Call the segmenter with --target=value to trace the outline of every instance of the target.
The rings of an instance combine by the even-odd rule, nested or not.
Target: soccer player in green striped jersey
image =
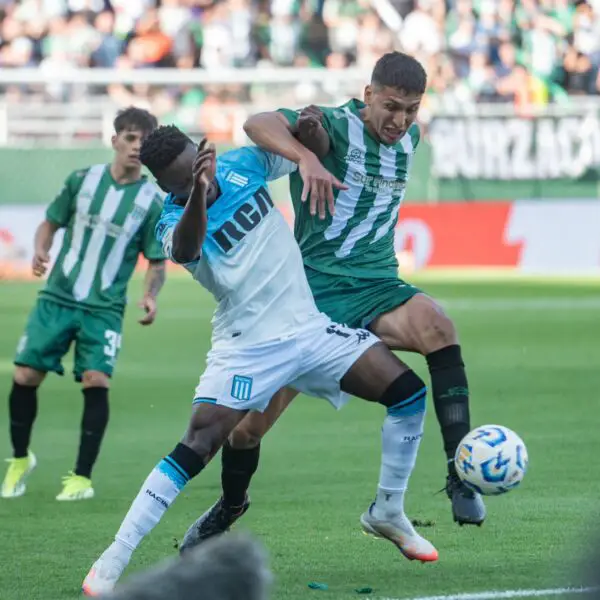
[[[394,230],[409,174],[410,165],[420,140],[416,117],[426,85],[426,74],[418,61],[404,53],[394,52],[381,57],[364,92],[364,101],[354,99],[341,106],[300,113],[286,110],[254,116],[246,124],[246,133],[258,145],[298,163],[299,171],[290,177],[290,190],[295,211],[295,234],[301,248],[309,282],[319,308],[335,320],[354,326],[367,327],[394,349],[420,353],[426,358],[431,377],[433,401],[441,429],[448,466],[446,489],[452,502],[454,518],[460,524],[481,524],[486,516],[482,498],[462,485],[454,469],[453,458],[460,439],[470,431],[468,382],[455,326],[437,302],[409,283],[397,278],[398,266],[394,249]],[[332,210],[325,216],[324,204],[327,200]]]
[[[54,236],[59,229],[65,229],[62,245],[56,261],[33,309],[17,349],[13,385],[9,396],[10,431],[14,453],[0,491],[3,498],[19,497],[25,492],[25,480],[36,465],[35,455],[28,448],[37,409],[37,390],[48,372],[65,373],[60,361],[74,342],[74,377],[83,387],[84,404],[79,450],[74,471],[64,478],[63,487],[56,499],[64,501],[88,499],[94,496],[91,477],[109,417],[108,391],[109,383],[121,345],[122,322],[126,303],[126,289],[141,252],[149,263],[140,307],[146,312],[139,322],[143,325],[150,325],[156,317],[156,298],[165,280],[165,257],[153,233],[162,209],[162,202],[156,186],[141,175],[139,155],[142,140],[157,127],[156,118],[147,111],[132,107],[122,111],[116,116],[112,141],[114,156],[112,164],[100,164],[76,171],[69,175],[62,189],[47,209],[46,217],[36,231],[34,246],[33,273],[39,277],[45,273]]]
[[[257,145],[298,164],[298,171],[290,175],[290,189],[295,212],[295,236],[301,249],[307,277],[318,307],[333,319],[352,327],[367,327],[393,349],[421,353],[426,359],[431,376],[434,405],[443,436],[448,472],[445,489],[451,501],[454,519],[460,524],[482,524],[486,515],[484,501],[461,483],[454,468],[453,457],[461,439],[470,431],[468,384],[456,329],[437,302],[398,276],[398,265],[394,249],[394,229],[407,182],[410,165],[420,140],[419,128],[415,121],[426,86],[426,74],[418,60],[397,51],[379,58],[362,101],[354,99],[338,107],[311,107],[302,111],[283,110],[252,116],[245,124],[246,133]],[[264,414],[251,413],[242,420],[222,449],[222,498],[196,522],[195,537],[201,541],[226,530],[249,508],[247,489],[258,464],[261,439],[297,394],[286,388],[275,396]],[[394,541],[386,524],[403,509],[405,489],[380,489],[374,504],[361,518],[364,530]]]

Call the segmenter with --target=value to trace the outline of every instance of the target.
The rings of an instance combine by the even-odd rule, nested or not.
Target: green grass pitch
[[[390,544],[361,535],[358,518],[374,495],[378,474],[380,427],[384,410],[355,399],[338,413],[325,402],[300,396],[263,443],[261,465],[251,488],[253,505],[239,528],[251,531],[267,546],[276,578],[274,600],[309,598],[339,599],[357,597],[355,588],[373,587],[372,598],[405,598],[495,590],[544,589],[579,584],[579,560],[589,553],[588,535],[596,521],[600,484],[598,393],[600,386],[600,291],[597,282],[573,284],[511,280],[478,282],[428,281],[425,289],[446,302],[458,325],[472,389],[472,424],[495,422],[514,428],[525,439],[530,455],[530,470],[521,488],[503,497],[488,499],[489,518],[482,528],[460,528],[452,523],[448,499],[437,491],[443,486],[445,467],[434,413],[430,403],[425,437],[408,496],[408,515],[436,524],[422,531],[439,549],[440,561],[430,566],[407,562]],[[74,464],[82,402],[80,392],[71,377],[50,376],[41,390],[39,415],[32,444],[40,462],[23,499],[0,502],[0,599],[5,600],[63,600],[79,598],[81,582],[94,559],[109,543],[145,476],[181,436],[188,419],[192,391],[202,370],[209,343],[212,300],[189,279],[172,276],[162,294],[158,321],[149,329],[136,324],[140,281],[132,283],[123,344],[111,395],[111,421],[94,477],[96,499],[72,504],[55,502],[61,478]],[[189,486],[137,552],[127,575],[174,553],[173,540],[220,494],[218,459]],[[7,397],[11,378],[13,352],[37,290],[36,284],[0,284],[0,397]],[[4,399],[0,416],[4,454],[10,456]],[[404,357],[426,379],[423,359],[417,356]],[[312,581],[327,583],[328,591],[311,591],[306,585]]]

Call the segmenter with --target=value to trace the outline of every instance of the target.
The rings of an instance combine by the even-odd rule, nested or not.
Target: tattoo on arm
[[[145,295],[147,296],[156,297],[164,284],[166,277],[166,266],[165,261],[161,260],[159,261],[150,261],[146,274],[145,281]]]

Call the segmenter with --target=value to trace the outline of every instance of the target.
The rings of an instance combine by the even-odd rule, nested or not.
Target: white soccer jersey
[[[267,182],[290,173],[297,168],[296,164],[252,146],[224,153],[218,158],[216,177],[222,193],[214,204],[208,208],[208,228],[200,259],[184,265],[199,283],[212,293],[218,303],[213,319],[213,349],[241,347],[278,339],[297,331],[319,314],[305,275],[301,253],[292,232],[279,211],[275,209],[267,189]],[[173,231],[185,209],[168,196],[157,229],[157,235],[167,256],[171,257]]]

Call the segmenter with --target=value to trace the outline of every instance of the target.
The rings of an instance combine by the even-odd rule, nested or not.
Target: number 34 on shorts
[[[118,353],[121,348],[121,342],[122,338],[121,334],[115,331],[110,330],[106,330],[104,336],[107,343],[105,344],[104,349],[104,355],[111,359],[115,359]]]
[[[349,397],[340,390],[340,380],[361,355],[379,340],[367,330],[361,329],[354,330],[333,322],[322,313],[315,321],[285,338],[254,345],[223,349],[215,348],[208,353],[206,368],[195,391],[194,403],[204,402],[222,405],[239,410],[264,411],[274,394],[282,388],[289,386],[309,395],[326,399],[337,409],[344,405]]]

